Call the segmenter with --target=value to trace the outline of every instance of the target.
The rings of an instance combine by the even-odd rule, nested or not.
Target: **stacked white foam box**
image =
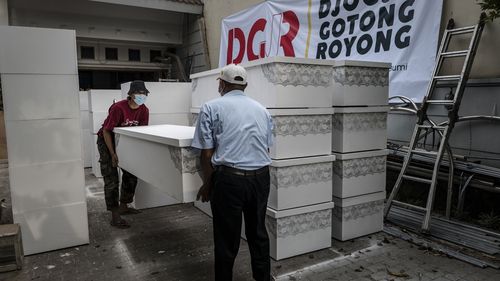
[[[155,125],[168,124],[172,125],[189,126],[191,98],[191,83],[152,82],[145,82],[145,86],[150,92],[147,99],[146,104],[149,110],[149,125]],[[121,84],[122,98],[126,98],[130,87],[130,82]]]
[[[191,103],[191,83],[152,82],[145,82],[145,86],[150,92],[147,99],[146,104],[149,110],[149,125],[158,125],[165,124],[187,126],[189,125],[190,113],[189,111]],[[161,188],[152,185],[141,179],[139,179],[136,190],[135,200],[134,198],[135,207],[141,209],[170,205],[179,203],[179,201],[173,198],[166,193],[161,192]],[[124,99],[128,96],[128,92],[130,88],[130,82],[121,85],[122,97]]]
[[[315,60],[273,57],[244,64],[248,75],[248,86],[245,90],[245,94],[253,98],[269,109],[274,121],[274,144],[270,149],[272,161],[270,170],[271,174],[271,187],[266,221],[271,245],[271,257],[277,260],[326,248],[331,245],[332,189],[332,166],[335,156],[331,155],[332,135],[331,115],[333,111],[331,107],[333,86],[332,79],[332,62]],[[216,77],[221,70],[213,70],[191,76],[193,85],[192,111],[195,116],[203,103],[218,97]],[[210,215],[210,206],[196,201],[195,206]]]
[[[86,200],[85,200],[81,134],[81,126],[78,91],[78,79],[75,32],[59,30],[5,26],[0,28],[0,71],[2,82],[8,152],[9,156],[9,174],[14,222],[21,224],[24,254],[33,254],[89,243]]]
[[[385,195],[386,169],[387,111],[389,64],[380,63],[353,61],[336,61],[333,73],[334,85],[332,94],[334,111],[332,122],[333,129],[332,140],[332,148],[337,160],[334,164],[333,187],[333,200],[335,205],[332,218],[332,237],[343,241],[381,231],[383,227],[383,211]]]
[[[82,145],[84,164],[84,168],[92,167],[92,140],[93,140],[91,132],[89,104],[88,91],[79,91],[80,103],[80,114],[82,133],[82,140],[81,138]]]
[[[92,136],[91,157],[92,155],[92,173],[97,177],[102,177],[99,161],[100,156],[97,147],[97,134],[101,127],[104,121],[108,115],[109,108],[113,103],[121,100],[121,90],[95,90],[93,89],[88,91],[89,118],[90,128],[90,132]]]
[[[194,127],[170,125],[154,125],[147,126],[120,128],[115,128],[117,154],[120,160],[120,167],[130,172],[156,189],[155,192],[161,192],[168,195],[174,199],[176,203],[188,203],[194,201],[199,188],[201,185],[201,179],[199,173],[199,155],[196,150],[190,147],[194,132]]]

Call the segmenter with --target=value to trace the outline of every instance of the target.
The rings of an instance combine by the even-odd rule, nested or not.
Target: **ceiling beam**
[[[122,5],[138,7],[169,11],[192,14],[202,14],[203,10],[203,6],[177,2],[173,1],[165,0],[91,0],[89,1]]]

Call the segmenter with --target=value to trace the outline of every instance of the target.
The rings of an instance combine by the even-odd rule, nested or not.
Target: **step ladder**
[[[386,203],[384,214],[384,218],[388,215],[392,204],[407,208],[424,212],[424,219],[422,223],[421,231],[426,233],[429,229],[431,212],[433,207],[434,199],[440,166],[445,152],[446,152],[450,161],[450,176],[448,186],[447,211],[447,216],[449,216],[451,205],[451,196],[453,180],[453,172],[452,165],[453,159],[451,151],[448,144],[448,140],[454,127],[455,122],[458,120],[458,113],[461,101],[479,43],[484,26],[484,19],[485,15],[481,14],[480,20],[478,24],[473,26],[453,29],[453,23],[451,20],[444,33],[441,42],[432,78],[421,106],[417,113],[418,118],[411,139],[408,151],[406,155],[399,175],[392,191]],[[429,186],[426,205],[425,207],[418,206],[400,201],[394,199],[398,193],[404,181],[423,183]],[[432,176],[431,178],[426,178],[407,175],[407,171],[412,158],[415,154],[435,156],[435,161]],[[417,143],[429,133],[429,131],[437,132],[440,136],[440,140],[437,151],[429,151],[421,149],[416,149]],[[433,106],[445,106],[448,110],[448,121],[446,125],[441,125],[427,116],[427,110]],[[447,59],[452,59],[455,58],[463,58],[463,64],[460,75],[445,75],[441,74],[443,65]],[[435,99],[435,89],[438,83],[451,83],[455,88],[453,95],[443,99]],[[467,50],[449,50],[451,38],[458,36],[470,35],[470,41]]]

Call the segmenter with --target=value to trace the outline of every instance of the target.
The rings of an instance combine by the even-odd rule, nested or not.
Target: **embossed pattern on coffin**
[[[329,66],[302,64],[276,63],[266,64],[261,66],[264,77],[266,77],[269,83],[285,86],[303,86],[328,87],[332,85],[332,68]]]
[[[315,164],[299,165],[287,167],[270,167],[270,180],[271,186],[277,189],[280,188],[286,188],[293,187],[302,186],[315,183],[326,182],[330,182],[332,179],[332,166],[330,161],[326,163],[319,163]]]
[[[347,132],[360,132],[370,130],[386,130],[387,126],[387,112],[373,112],[371,113],[340,113],[332,115],[332,127],[336,130]]]
[[[329,210],[324,210],[313,212],[275,219],[268,216],[266,218],[266,227],[269,232],[275,237],[280,238],[285,238],[312,231],[314,231],[331,227],[331,216],[332,212],[330,208]]]
[[[274,126],[273,131],[273,136],[292,136],[307,135],[328,134],[332,132],[331,117],[333,115],[302,115],[298,116],[273,116],[273,122]]]
[[[342,67],[337,67],[333,69],[333,78],[335,82],[342,85],[353,86],[368,86],[387,87],[389,84],[389,73],[387,69],[383,68],[364,67],[354,66],[344,66]]]
[[[333,162],[333,172],[342,179],[346,179],[375,174],[382,173],[386,173],[386,156],[379,156],[375,157],[360,158],[345,160],[340,160]]]
[[[333,209],[333,216],[336,220],[344,222],[355,220],[369,216],[377,214],[382,212],[384,207],[384,199],[380,199],[382,200],[373,201],[361,204],[344,207],[342,207],[335,205]]]
[[[181,173],[187,173],[194,174],[201,170],[200,163],[199,150],[189,147],[178,147],[168,146],[169,153],[172,160],[177,170]]]

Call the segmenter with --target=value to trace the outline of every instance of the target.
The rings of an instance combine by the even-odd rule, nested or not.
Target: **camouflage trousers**
[[[113,167],[112,162],[111,155],[106,145],[103,136],[98,136],[97,145],[100,156],[100,163],[101,171],[104,181],[104,189],[106,206],[109,211],[115,210],[119,206],[119,202],[127,204],[133,202],[135,191],[137,184],[137,177],[122,169],[122,175],[121,190],[119,190],[119,175],[117,167]]]

